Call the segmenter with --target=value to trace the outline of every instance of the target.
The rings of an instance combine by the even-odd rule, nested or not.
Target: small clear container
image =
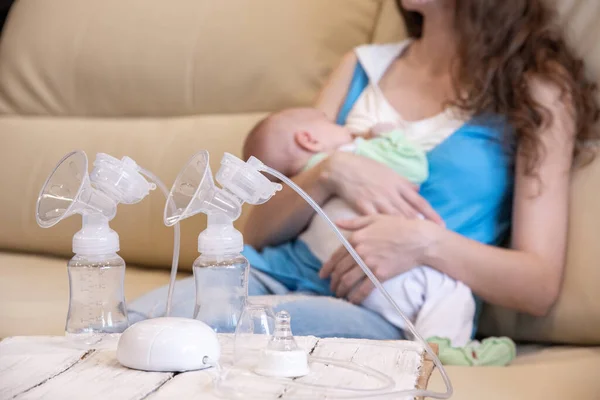
[[[196,292],[196,302],[194,312],[194,318],[200,320],[208,325],[218,333],[234,333],[247,300],[249,261],[239,253],[218,255],[202,254],[193,264]]]
[[[102,255],[83,255],[77,254],[68,262],[69,290],[69,306],[66,324],[66,335],[80,338],[100,336],[111,334],[121,333],[129,326],[124,292],[125,262],[117,253]]]
[[[238,367],[248,370],[253,370],[257,363],[263,350],[266,349],[275,332],[275,316],[272,309],[268,305],[254,304],[247,304],[242,313],[235,332],[234,343],[233,364]]]

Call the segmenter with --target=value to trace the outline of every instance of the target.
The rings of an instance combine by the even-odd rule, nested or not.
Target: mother
[[[430,153],[430,179],[418,194],[408,182],[384,166],[352,154],[340,153],[294,178],[321,205],[334,195],[343,198],[366,216],[339,225],[354,232],[350,239],[381,281],[419,265],[428,265],[468,285],[481,300],[538,316],[546,314],[558,297],[563,274],[567,231],[570,170],[576,161],[585,161],[589,142],[598,136],[592,128],[598,117],[598,108],[593,96],[595,87],[585,78],[583,64],[576,59],[552,21],[552,13],[542,0],[517,0],[506,2],[491,0],[397,0],[413,42],[390,63],[380,80],[374,82],[392,108],[407,122],[426,120],[452,106],[469,116],[471,129],[461,129]],[[317,297],[285,305],[297,317],[296,327],[304,334],[376,337],[394,337],[393,329],[361,307]],[[245,234],[256,248],[275,245],[297,237],[314,213],[297,195],[287,189],[266,204],[253,210],[248,225],[262,228]],[[332,119],[342,123],[354,103],[358,60],[354,51],[346,56],[323,90],[316,105]],[[323,268],[320,275],[332,278],[332,289],[339,296],[358,304],[373,288],[345,251],[339,250]],[[507,162],[488,149],[500,146],[494,137],[482,138],[477,127],[484,124],[500,137]],[[505,233],[510,235],[510,248],[496,247]],[[420,211],[428,220],[411,218]],[[439,214],[448,226],[436,223]],[[488,172],[506,168],[507,174]]]

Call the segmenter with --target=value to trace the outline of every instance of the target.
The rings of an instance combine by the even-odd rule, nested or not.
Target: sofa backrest
[[[361,43],[398,41],[405,35],[393,0],[171,0],[120,1],[116,0],[22,0],[15,2],[0,42],[0,171],[0,186],[5,189],[0,201],[0,249],[51,254],[65,256],[71,253],[71,238],[80,222],[74,217],[46,231],[35,224],[34,207],[39,188],[58,158],[74,148],[83,148],[92,159],[96,151],[120,156],[128,155],[163,178],[169,186],[187,158],[202,147],[211,150],[213,172],[223,151],[239,153],[245,133],[266,112],[290,106],[310,104],[341,55]],[[564,287],[559,301],[549,318],[531,318],[494,307],[487,308],[481,327],[485,334],[507,334],[518,339],[575,343],[600,343],[600,306],[595,302],[596,286],[600,279],[600,247],[593,242],[600,236],[600,206],[599,201],[600,159],[574,174],[569,250]],[[164,201],[158,194],[134,206],[122,206],[112,226],[121,236],[122,254],[129,263],[167,267],[171,256],[171,230],[164,227],[161,220]],[[590,73],[597,81],[600,71],[599,19],[600,3],[596,0],[553,0],[560,10],[572,43],[586,60]],[[196,254],[195,240],[204,223],[196,218],[182,224],[182,268],[189,267]]]
[[[3,41],[0,68],[0,113],[43,116],[94,117],[161,117],[267,111],[302,104],[310,104],[330,71],[343,54],[359,44],[370,42],[376,33],[384,1],[344,0],[251,0],[216,1],[210,0],[137,1],[124,3],[119,0],[88,1],[74,0],[28,0],[18,2],[12,10]]]
[[[0,248],[16,251],[42,252],[63,256],[71,254],[71,238],[80,223],[77,218],[71,218],[48,230],[41,230],[35,223],[34,210],[37,194],[45,178],[62,155],[74,149],[84,149],[92,162],[96,152],[104,152],[119,157],[128,155],[171,185],[178,171],[193,153],[204,148],[210,150],[213,172],[224,150],[239,155],[244,136],[264,113],[286,107],[311,104],[328,75],[344,53],[356,46],[373,40],[388,41],[403,38],[403,26],[391,0],[226,0],[151,0],[122,2],[118,0],[26,0],[15,2],[0,42],[0,144],[0,165],[13,173],[0,175],[0,184],[13,190],[11,196],[4,196],[0,210]],[[164,199],[159,193],[134,206],[121,206],[116,219],[111,224],[121,237],[121,254],[130,263],[165,267],[169,264],[173,231],[164,227],[161,220]],[[200,216],[183,224],[182,268],[189,268],[197,253],[195,241],[205,222]],[[243,217],[237,225],[243,227]]]

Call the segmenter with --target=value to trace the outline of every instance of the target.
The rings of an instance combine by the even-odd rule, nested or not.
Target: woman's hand
[[[410,220],[400,216],[380,215],[371,215],[350,220],[338,222],[339,227],[353,232],[349,240],[357,252],[379,280],[383,282],[412,268],[421,264],[427,247],[431,241],[433,235],[427,227],[434,226],[431,222],[418,219]],[[331,278],[331,289],[339,298],[346,298],[354,304],[360,304],[373,290],[374,286],[344,247],[341,247],[323,266],[320,272],[321,278]]]
[[[356,211],[363,215],[383,214],[394,215],[401,215],[410,219],[416,218],[419,214],[436,223],[442,224],[442,220],[425,199],[419,195],[417,187],[385,165],[368,158],[344,152],[336,152],[326,160],[327,164],[326,171],[326,179],[331,187],[331,191],[351,204]]]

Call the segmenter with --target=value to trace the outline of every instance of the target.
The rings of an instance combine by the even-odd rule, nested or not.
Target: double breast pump
[[[73,214],[82,215],[82,229],[73,236],[73,257],[68,264],[69,286],[69,304],[65,333],[92,345],[108,335],[121,333],[116,358],[125,366],[139,370],[184,371],[216,366],[219,372],[215,387],[227,397],[245,398],[249,395],[247,383],[256,379],[285,380],[285,384],[304,390],[308,399],[324,395],[328,398],[361,399],[406,396],[425,396],[441,399],[449,398],[452,393],[451,383],[438,357],[417,331],[379,281],[335,225],[312,198],[285,176],[253,157],[245,162],[226,152],[215,178],[220,187],[215,185],[209,163],[208,151],[197,152],[181,171],[170,191],[155,175],[139,166],[129,157],[118,159],[105,154],[97,154],[92,172],[88,175],[88,158],[82,150],[66,154],[46,180],[38,198],[36,217],[40,227],[49,228]],[[241,214],[243,204],[261,205],[283,188],[281,184],[270,181],[263,173],[267,173],[294,189],[329,225],[366,275],[405,321],[407,326],[440,371],[447,388],[445,394],[424,390],[396,390],[394,380],[382,372],[349,362],[311,357],[297,346],[290,329],[290,315],[283,310],[275,316],[269,307],[248,302],[248,284],[249,262],[242,256],[243,236],[232,224]],[[164,224],[174,227],[174,249],[167,301],[166,316],[138,322],[129,327],[124,291],[125,262],[119,255],[119,235],[109,227],[109,222],[115,217],[118,204],[136,204],[158,187],[165,195]],[[179,222],[199,213],[207,214],[207,227],[198,237],[199,256],[193,265],[196,292],[193,319],[170,318],[179,257],[180,237]],[[148,367],[146,355],[159,344],[139,340],[134,330],[144,333],[145,325],[160,326],[161,331],[183,329],[188,337],[194,332],[205,332],[198,337],[197,349],[211,348],[192,360],[177,360],[167,351],[165,367]],[[381,381],[383,386],[376,389],[353,389],[310,384],[288,379],[310,374],[310,365],[320,363],[363,373]],[[234,352],[247,355],[245,363],[223,371],[220,346],[215,333],[234,334]],[[190,353],[188,348],[181,347],[174,354]],[[258,344],[255,352],[241,351]],[[206,331],[214,337],[207,340]]]

